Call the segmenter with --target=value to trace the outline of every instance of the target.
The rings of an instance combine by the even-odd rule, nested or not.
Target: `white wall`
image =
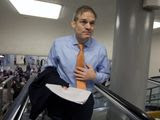
[[[159,73],[160,65],[160,37],[159,30],[155,30],[153,33],[152,39],[151,50],[150,63],[149,72],[149,76],[155,76],[159,75],[160,77],[160,71]]]

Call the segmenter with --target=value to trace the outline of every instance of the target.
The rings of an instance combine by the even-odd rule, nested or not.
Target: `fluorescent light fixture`
[[[32,0],[9,0],[17,10],[20,14],[28,15],[33,16],[42,17],[54,19],[58,19],[59,17],[59,16],[62,6],[57,4],[49,3],[40,1]]]
[[[0,55],[0,58],[4,58],[4,56],[2,55]]]
[[[153,27],[155,29],[160,27],[160,22],[154,22]]]

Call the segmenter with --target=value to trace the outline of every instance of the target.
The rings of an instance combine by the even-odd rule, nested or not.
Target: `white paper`
[[[72,87],[68,87],[67,89],[64,88],[60,85],[50,84],[46,84],[46,87],[50,89],[52,92],[65,99],[79,104],[84,104],[87,100],[89,96],[91,93],[90,91],[76,88]]]

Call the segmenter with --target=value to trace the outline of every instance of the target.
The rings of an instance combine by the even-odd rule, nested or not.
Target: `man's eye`
[[[86,21],[80,21],[80,23],[85,25],[85,24],[89,23]]]
[[[90,25],[94,25],[96,23],[94,22],[90,22]]]
[[[94,26],[95,22],[93,21],[89,22],[85,20],[81,20],[83,21],[78,21],[83,25],[85,25],[89,23],[91,26]]]

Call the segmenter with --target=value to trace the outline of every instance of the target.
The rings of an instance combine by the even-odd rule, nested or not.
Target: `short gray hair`
[[[78,20],[78,16],[83,14],[84,12],[88,12],[88,11],[92,13],[94,13],[92,14],[96,17],[94,18],[97,18],[97,14],[96,13],[93,9],[94,8],[89,7],[91,6],[84,5],[80,7],[79,7],[76,11],[73,17],[73,21],[77,21]]]

